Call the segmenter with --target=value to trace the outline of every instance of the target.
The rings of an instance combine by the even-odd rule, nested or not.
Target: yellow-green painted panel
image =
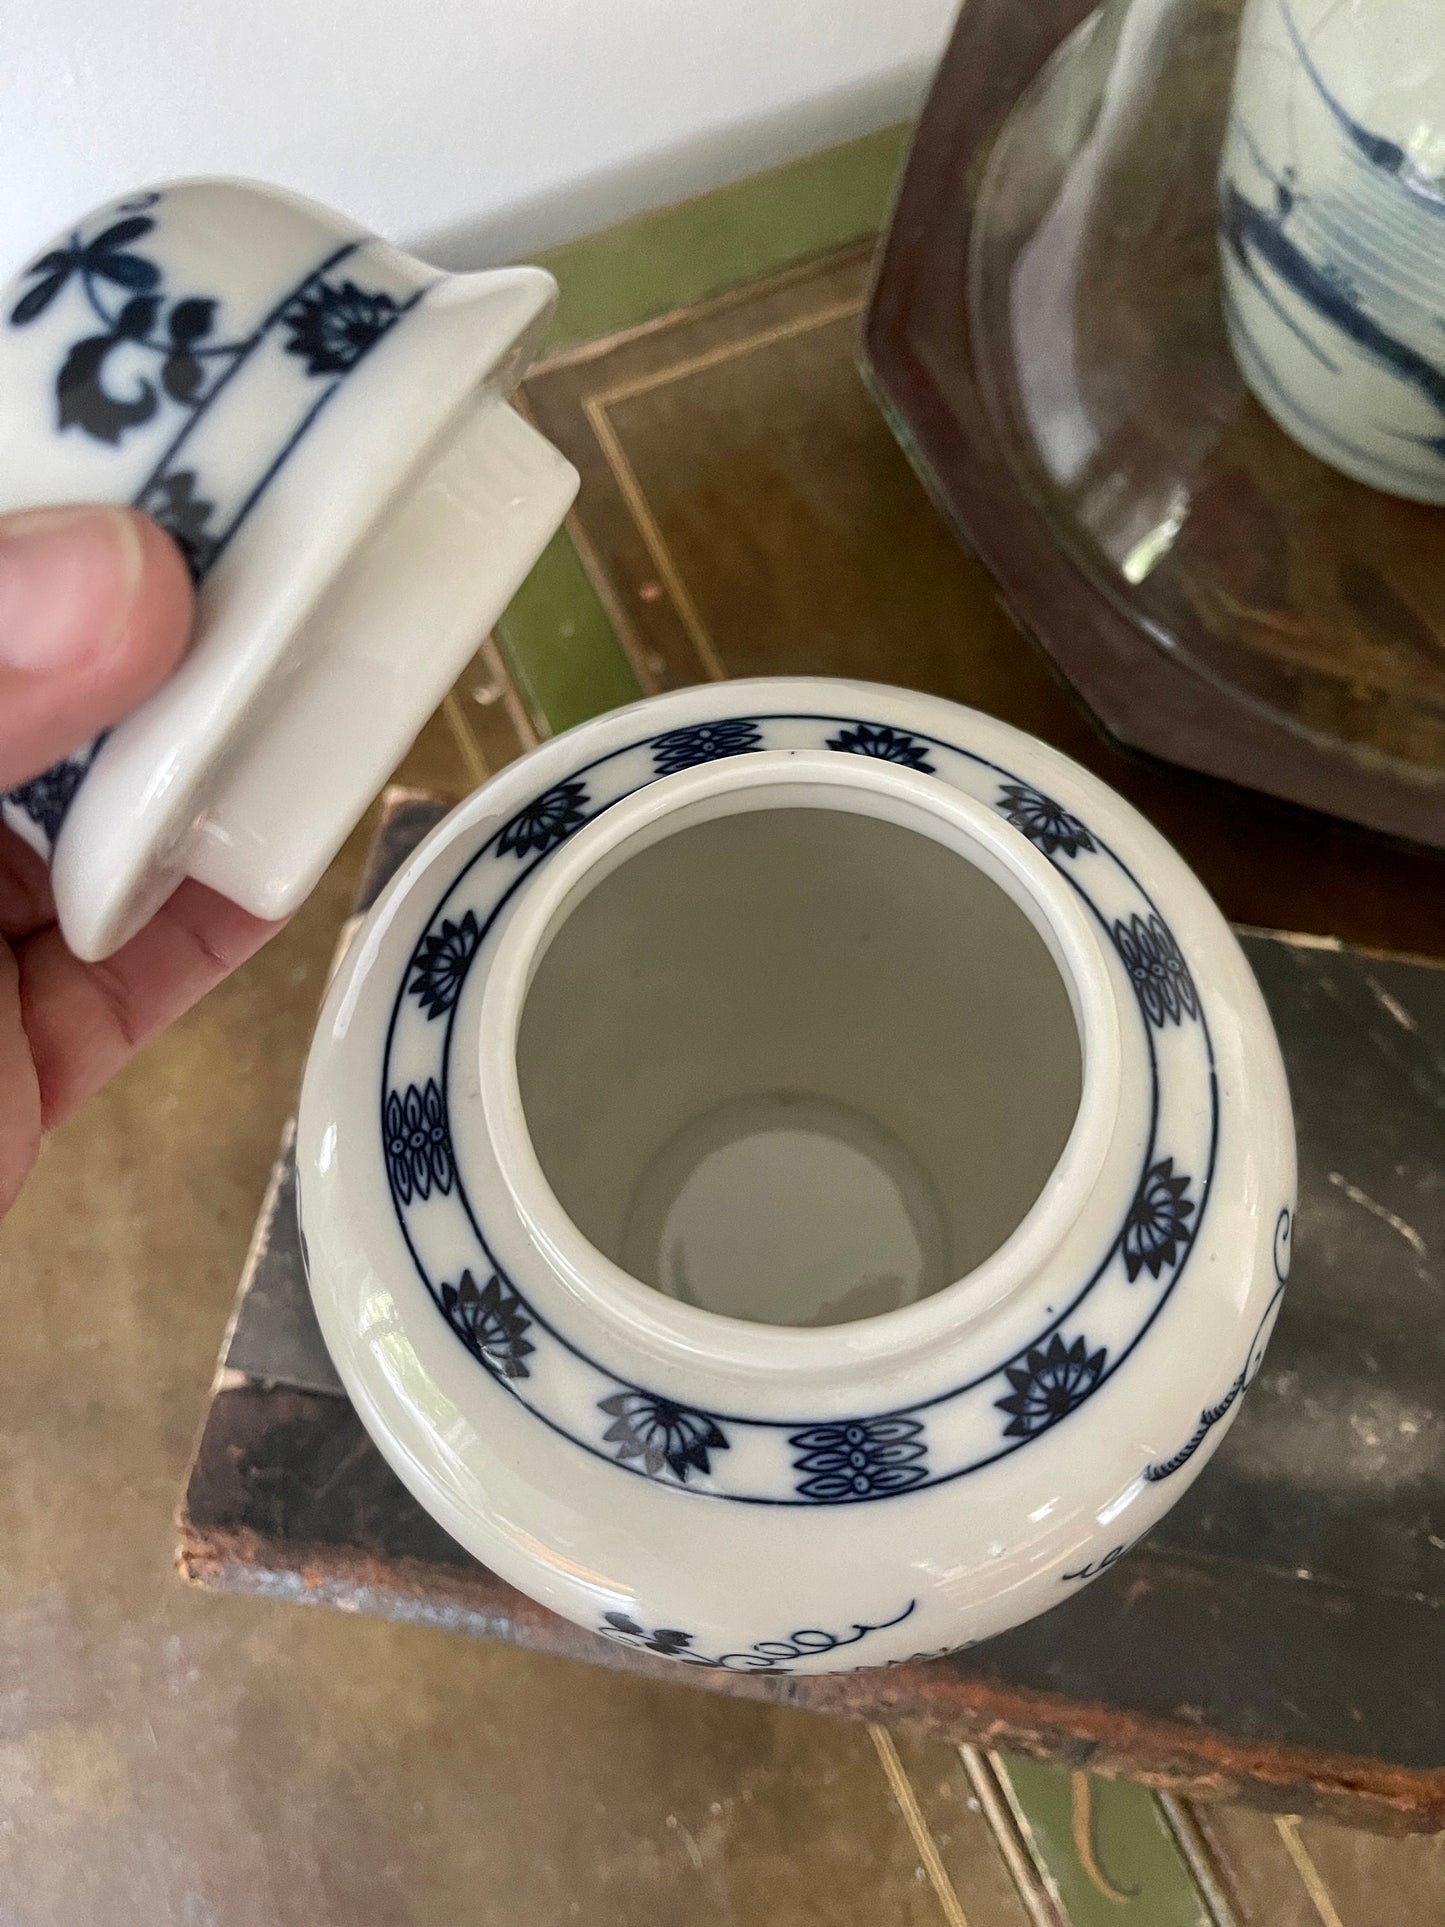
[[[1041,1874],[1056,1894],[1070,1927],[1213,1927],[1213,1920],[1157,1798],[1147,1789],[1127,1781],[1107,1780],[1011,1755],[999,1763],[1018,1818]]]
[[[497,625],[497,637],[532,713],[553,733],[636,699],[640,690],[605,610],[581,562],[569,534],[559,531]]]
[[[887,219],[911,129],[896,125],[551,250],[537,257],[558,279],[562,295],[549,347],[555,350],[605,336],[741,283],[877,234]]]

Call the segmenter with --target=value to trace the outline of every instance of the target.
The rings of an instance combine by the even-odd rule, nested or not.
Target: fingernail
[[[0,518],[0,667],[32,673],[85,668],[102,662],[126,628],[141,580],[141,548],[134,522],[124,511],[110,506],[42,508]]]

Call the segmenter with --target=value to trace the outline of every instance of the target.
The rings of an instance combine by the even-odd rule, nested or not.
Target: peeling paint
[[[1429,1254],[1425,1241],[1416,1229],[1399,1216],[1372,1198],[1338,1172],[1328,1172],[1328,1181],[1354,1203],[1366,1210],[1396,1231],[1411,1247],[1423,1262]]]
[[[1411,1034],[1417,1033],[1418,1025],[1413,1016],[1372,976],[1366,974],[1365,981],[1377,1000],[1393,1021]]]

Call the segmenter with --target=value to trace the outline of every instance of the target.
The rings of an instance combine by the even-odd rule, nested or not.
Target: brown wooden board
[[[394,1479],[346,1401],[314,1330],[294,1226],[294,1173],[283,1145],[179,1518],[181,1571],[197,1585],[337,1605],[513,1641],[685,1683],[935,1732],[1212,1797],[1235,1798],[1397,1830],[1445,1827],[1445,1133],[1445,969],[1283,934],[1252,932],[1243,937],[1279,1029],[1298,1113],[1301,1155],[1300,1229],[1291,1285],[1265,1367],[1208,1472],[1150,1539],[1090,1587],[1045,1617],[955,1659],[834,1679],[725,1677],[632,1653],[564,1623],[504,1585],[455,1545]],[[365,902],[443,810],[412,796],[388,812],[363,895]]]
[[[1148,74],[1081,240],[1068,301],[1074,331],[1052,353],[1071,356],[1081,395],[1098,394],[1101,445],[1067,490],[1032,455],[1007,357],[1009,274],[1034,217],[1029,191],[1003,212],[990,162],[1009,111],[1090,8],[1090,0],[969,0],[938,75],[914,143],[867,318],[866,350],[881,398],[918,470],[958,534],[987,564],[1011,609],[1117,739],[1189,767],[1439,848],[1445,846],[1445,510],[1401,501],[1348,480],[1297,448],[1245,391],[1223,338],[1215,241],[1215,171],[1237,31],[1238,0],[1179,7],[1151,45]],[[1086,526],[1135,498],[1187,503],[1177,535],[1140,581],[1107,563]],[[1011,150],[1043,178],[1046,134]]]

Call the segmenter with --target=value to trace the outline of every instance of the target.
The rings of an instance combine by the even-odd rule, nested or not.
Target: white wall
[[[956,0],[0,0],[0,280],[69,220],[121,190],[184,173],[237,173],[270,179],[333,203],[383,232],[459,266],[523,252],[904,116],[916,105],[945,36]]]

